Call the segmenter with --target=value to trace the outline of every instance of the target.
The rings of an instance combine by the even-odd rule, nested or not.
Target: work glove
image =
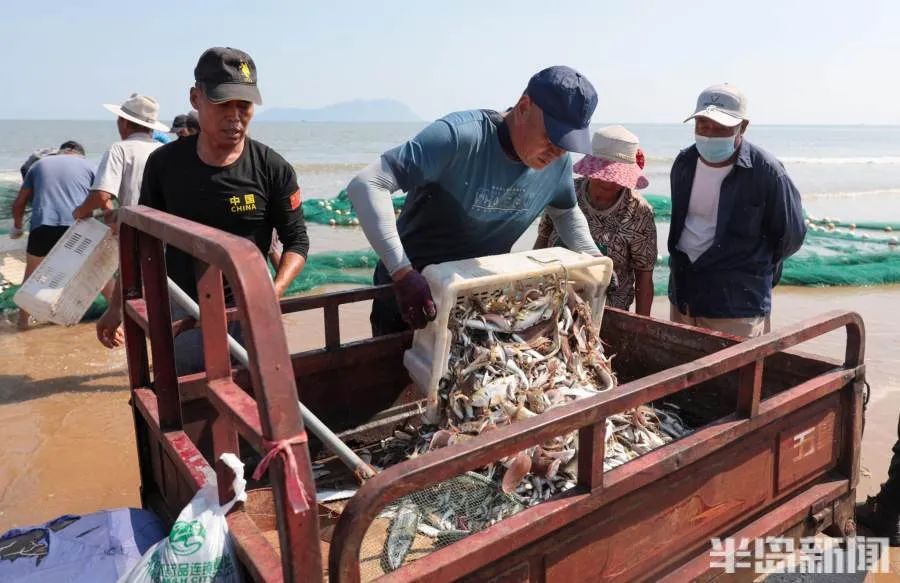
[[[423,328],[436,317],[436,309],[427,280],[415,269],[411,270],[399,280],[394,282],[393,286],[400,313],[403,320],[414,329],[419,329]]]

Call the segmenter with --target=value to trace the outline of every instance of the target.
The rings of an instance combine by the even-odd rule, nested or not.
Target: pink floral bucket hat
[[[592,137],[592,154],[584,156],[573,168],[574,172],[587,178],[608,181],[633,190],[644,189],[649,185],[649,181],[643,174],[645,159],[637,137],[623,126],[612,126],[599,129]]]

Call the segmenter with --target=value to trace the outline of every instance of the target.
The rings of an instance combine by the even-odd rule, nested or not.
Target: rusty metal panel
[[[767,513],[737,531],[721,533],[723,537],[728,536],[738,540],[743,539],[751,540],[771,535],[786,533],[793,529],[801,530],[804,535],[811,533],[807,526],[810,509],[824,506],[830,503],[844,505],[853,503],[852,492],[848,490],[848,480],[830,480],[810,486],[791,498],[784,501]],[[708,544],[704,549],[679,566],[656,578],[660,583],[680,583],[686,581],[732,580],[732,576],[724,574],[724,569],[711,569],[711,562],[716,559],[711,553]]]
[[[835,464],[837,459],[838,451],[837,447],[838,435],[836,426],[839,403],[833,399],[829,399],[834,403],[834,407],[816,414],[779,433],[778,446],[777,491],[781,492],[804,479]]]
[[[151,452],[150,461],[152,468],[154,483],[156,491],[165,499],[166,497],[166,486],[163,477],[163,459],[165,456],[162,444],[158,441],[154,441],[151,447]]]
[[[254,581],[264,581],[268,583],[278,583],[284,580],[281,568],[281,559],[276,551],[264,537],[257,525],[244,511],[235,511],[226,516],[231,536],[236,543],[235,550],[242,563],[247,569]]]
[[[591,494],[574,491],[506,519],[494,526],[403,567],[385,578],[392,581],[428,580],[434,583],[454,580],[461,575],[487,567],[524,548],[535,554],[535,548],[551,544],[562,536],[561,532],[573,532],[576,539],[585,530],[594,526],[603,507],[619,509],[624,500],[657,484],[664,484],[662,491],[645,500],[651,505],[669,494],[664,490],[676,482],[678,471],[689,467],[692,475],[704,472],[719,473],[733,464],[733,457],[746,450],[754,438],[764,437],[763,446],[774,454],[779,423],[793,423],[792,414],[845,387],[855,374],[853,370],[838,369],[764,401],[757,416],[752,419],[723,419],[679,441],[649,453],[604,475],[603,488]],[[488,449],[495,447],[493,457],[522,449],[526,444],[524,434],[531,440],[542,440],[544,436],[570,430],[568,425],[559,425],[565,418],[553,421],[539,417],[491,432],[482,438],[491,444],[467,442],[458,447],[441,450],[391,468],[367,483],[349,503],[340,520],[335,538],[339,540],[341,524],[354,527],[366,523],[368,516],[355,516],[347,523],[354,505],[379,479],[389,486],[388,497],[416,489],[412,476],[422,481],[442,481],[467,457],[473,466],[492,456]],[[335,544],[331,547],[331,561],[343,555],[357,567],[358,555],[352,547]],[[589,415],[579,421],[581,426],[594,422],[605,412],[608,403],[594,407],[582,402]],[[355,580],[350,570],[351,577],[333,576],[335,581]],[[769,472],[769,487],[774,488],[774,473]],[[727,461],[725,468],[715,464],[715,459]],[[575,401],[573,409],[581,411]],[[665,557],[674,562],[678,557]],[[381,508],[377,502],[371,507]]]
[[[162,489],[164,498],[172,505],[179,505],[182,501],[185,494],[181,490],[175,464],[167,451],[163,450],[161,463],[162,475]]]
[[[500,574],[485,580],[485,583],[530,583],[537,580],[532,578],[532,574],[529,562],[525,562]]]
[[[735,520],[767,502],[771,498],[774,452],[767,448],[745,457],[730,468],[726,464],[733,455],[719,456],[719,463],[685,474],[681,481],[655,485],[642,495],[614,504],[597,514],[598,523],[563,541],[546,558],[546,583],[570,583],[574,581],[632,581],[653,568],[652,564],[681,551],[685,544],[720,531]],[[720,466],[721,472],[709,471]]]

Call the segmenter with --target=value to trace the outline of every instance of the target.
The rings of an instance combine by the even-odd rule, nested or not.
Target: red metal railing
[[[304,432],[296,386],[274,288],[260,252],[250,241],[145,207],[121,209],[121,276],[123,281],[126,344],[135,415],[140,415],[173,458],[186,464],[180,469],[197,488],[203,483],[202,467],[207,463],[183,432],[178,378],[175,369],[174,348],[163,246],[173,246],[196,258],[202,337],[204,351],[206,396],[218,412],[212,425],[212,442],[216,459],[222,452],[238,452],[238,434],[260,453],[265,454],[264,442],[275,442],[296,436]],[[271,463],[269,473],[274,495],[280,543],[281,560],[242,513],[233,513],[230,519],[240,554],[256,579],[274,580],[320,581],[322,572],[316,511],[293,514],[286,499],[287,478],[285,465],[280,456]],[[249,371],[254,398],[233,382],[227,340],[227,320],[222,276],[228,280],[238,311],[244,343],[253,365]],[[308,498],[315,501],[315,490],[307,446],[291,445]],[[218,462],[215,467],[222,501],[231,498],[229,470]],[[153,368],[151,381],[145,334],[151,339]]]

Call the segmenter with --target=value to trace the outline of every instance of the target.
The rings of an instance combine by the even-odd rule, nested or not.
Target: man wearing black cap
[[[591,82],[570,67],[558,66],[543,70],[533,76],[515,106],[503,114],[486,109],[452,113],[428,126],[410,141],[384,153],[379,161],[362,171],[347,188],[367,238],[381,259],[375,271],[375,284],[394,282],[396,300],[375,300],[371,316],[373,334],[381,335],[424,326],[436,315],[431,293],[420,270],[430,264],[509,252],[513,244],[545,209],[569,249],[599,254],[584,217],[576,203],[571,160],[566,151],[591,153],[589,124],[598,100]],[[409,193],[399,219],[395,221],[390,194],[400,188]]]
[[[249,55],[236,49],[215,47],[202,54],[195,70],[196,85],[189,90],[191,103],[198,113],[201,133],[180,139],[158,149],[148,160],[139,203],[244,237],[254,242],[264,255],[268,252],[274,228],[285,247],[274,280],[275,293],[280,297],[303,268],[308,250],[308,239],[302,212],[299,186],[292,166],[273,150],[246,136],[255,104],[261,104],[255,65]],[[169,276],[192,297],[197,298],[193,258],[170,246],[165,254]],[[199,330],[191,330],[176,337],[176,365],[182,375],[202,362],[192,350],[200,348]],[[107,346],[116,346],[121,340],[117,332],[122,317],[116,303],[97,324],[98,338]]]
[[[196,112],[193,111],[188,114],[182,114],[175,117],[171,126],[171,133],[175,133],[178,138],[182,138],[197,134],[200,130],[199,121],[198,121]]]

